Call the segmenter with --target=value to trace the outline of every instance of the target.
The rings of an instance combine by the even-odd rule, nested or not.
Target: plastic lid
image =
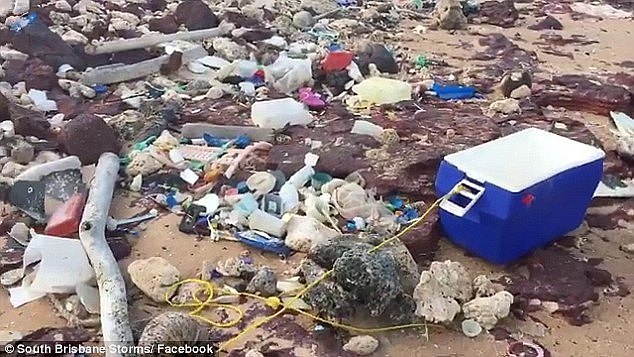
[[[605,154],[602,150],[549,132],[534,128],[530,128],[450,155],[445,156],[444,160],[475,180],[489,183],[511,192],[519,192],[562,172],[604,158]]]

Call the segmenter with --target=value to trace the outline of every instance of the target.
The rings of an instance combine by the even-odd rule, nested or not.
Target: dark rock
[[[3,63],[3,67],[5,71],[5,75],[3,79],[8,82],[12,85],[14,85],[19,82],[25,81],[25,71],[27,63],[26,61],[16,60],[8,60]]]
[[[276,295],[277,291],[276,285],[277,283],[277,277],[274,271],[270,268],[265,266],[259,270],[251,280],[246,288],[247,292],[254,293],[258,293],[262,296],[267,297]]]
[[[371,253],[365,249],[355,247],[345,253],[334,262],[332,279],[349,293],[354,300],[368,308],[370,316],[377,317],[383,314],[388,306],[401,292],[395,259],[390,255],[380,250]]]
[[[199,0],[188,0],[190,1],[181,2],[176,9],[175,13],[177,24],[184,24],[188,30],[197,30],[217,27],[219,23],[219,19],[203,1]]]
[[[351,294],[337,284],[331,279],[325,279],[305,293],[304,297],[305,301],[310,305],[318,312],[326,316],[334,318],[348,318],[354,316],[355,308]],[[311,284],[321,277],[327,271],[310,259],[304,259],[300,266],[301,273],[305,277],[307,284]]]
[[[634,61],[624,61],[619,64],[619,65],[626,68],[634,68]]]
[[[143,49],[132,50],[114,53],[108,62],[115,63],[132,64],[154,58],[154,56],[147,51]]]
[[[157,31],[163,33],[168,34],[177,32],[179,26],[176,22],[176,19],[174,15],[167,15],[161,18],[153,18],[148,22],[149,26],[149,30],[153,31]]]
[[[121,147],[113,129],[100,118],[95,115],[87,114],[81,114],[66,124],[59,136],[59,140],[66,153],[70,155],[76,155],[84,165],[89,165],[97,162],[102,153],[109,152],[119,154]]]
[[[25,136],[34,136],[43,139],[48,139],[51,135],[50,128],[50,124],[46,119],[43,113],[22,107],[12,103],[8,105],[10,117],[14,124],[15,132],[17,134]]]
[[[507,71],[514,70],[518,68],[523,68],[532,71],[537,68],[538,62],[537,54],[533,51],[528,51],[521,48],[502,34],[498,33],[493,33],[482,38],[478,41],[481,46],[487,47],[486,51],[477,53],[471,58],[476,60],[485,61],[496,59],[498,60],[495,66],[488,65],[482,68],[488,77],[499,78]]]
[[[182,56],[183,56],[182,52],[174,51],[170,56],[167,63],[162,64],[160,68],[160,73],[167,76],[179,70],[182,65]]]
[[[547,16],[541,20],[537,23],[533,25],[528,26],[529,29],[538,31],[543,30],[561,30],[563,29],[563,25],[555,18],[551,16]]]
[[[131,3],[133,4],[128,4],[120,9],[123,12],[127,12],[135,15],[140,18],[141,17],[145,14],[144,10],[143,9],[140,5],[141,4],[137,4]]]
[[[510,71],[504,75],[500,83],[499,88],[501,92],[505,97],[509,97],[512,92],[523,85],[527,85],[530,89],[532,86],[532,76],[528,71],[520,70],[515,71]]]
[[[85,63],[61,37],[49,29],[48,26],[40,21],[36,21],[18,32],[12,32],[11,43],[13,48],[30,56],[39,58],[54,69],[56,69],[63,64],[68,64],[79,70],[85,70]]]
[[[167,5],[167,1],[165,0],[149,0],[145,3],[148,8],[148,9],[154,12],[164,10]]]
[[[221,19],[228,22],[232,23],[238,28],[249,28],[256,29],[262,27],[262,22],[254,18],[249,17],[239,12],[235,11],[228,10],[221,15]]]
[[[106,240],[114,256],[117,261],[121,260],[129,256],[131,252],[131,245],[126,237],[107,237]]]
[[[541,33],[540,37],[541,42],[535,42],[535,44],[543,44],[557,46],[563,46],[572,44],[584,46],[599,43],[598,41],[592,40],[588,40],[582,35],[573,35],[569,38],[564,38],[562,35],[550,33],[542,34]]]
[[[481,23],[489,24],[505,28],[514,27],[515,21],[519,18],[519,14],[512,0],[504,0],[502,1],[486,1],[481,4],[477,16],[480,19]]]
[[[546,89],[539,94],[535,100],[537,104],[543,107],[551,105],[555,107],[562,107],[573,110],[589,112],[601,115],[609,115],[609,111],[620,111],[629,112],[634,111],[634,103],[632,94],[629,91],[622,87],[596,81],[582,75],[563,75],[554,77],[551,81],[545,81]]]
[[[358,60],[358,64],[362,74],[367,75],[369,72],[369,64],[374,63],[379,71],[385,73],[390,73],[394,74],[399,72],[399,68],[393,56],[383,45],[377,44],[363,44],[357,49]]]
[[[125,39],[137,38],[141,36],[143,34],[139,31],[134,29],[133,30],[129,30],[125,29],[126,30],[120,30],[116,31],[116,36]]]
[[[589,227],[599,228],[603,230],[612,230],[620,228],[618,222],[621,220],[631,221],[631,216],[627,214],[629,210],[634,209],[634,199],[631,199],[623,201],[619,201],[607,199],[598,199],[591,205],[599,207],[603,206],[616,205],[616,206],[611,212],[605,213],[593,213],[591,210],[586,217]]]
[[[598,301],[599,295],[595,288],[608,285],[612,282],[611,273],[596,267],[600,262],[600,260],[577,258],[568,251],[558,247],[550,247],[546,249],[539,250],[519,264],[517,268],[526,266],[529,275],[515,274],[506,277],[500,280],[515,297],[514,306],[518,308],[520,312],[526,313],[529,308],[529,300],[534,299],[557,302],[560,307],[559,313],[563,314],[572,325],[579,325],[589,322],[586,312],[589,306],[594,302]]]
[[[58,77],[55,70],[41,60],[35,58],[27,60],[25,71],[26,74],[24,78],[27,90],[31,89],[50,90],[57,86]]]

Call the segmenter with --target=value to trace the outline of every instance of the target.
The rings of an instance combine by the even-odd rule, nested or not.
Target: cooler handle
[[[464,208],[450,201],[451,196],[446,198],[442,200],[439,206],[442,209],[459,217],[462,217],[471,209],[484,193],[485,189],[484,187],[476,184],[466,179],[463,179],[454,186],[452,191],[458,190],[457,189],[462,186],[466,186],[472,189],[476,193],[473,193],[466,189],[459,190],[455,195],[460,195],[465,197],[469,199],[470,201]]]

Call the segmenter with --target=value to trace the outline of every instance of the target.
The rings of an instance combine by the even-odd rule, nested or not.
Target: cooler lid
[[[449,155],[445,156],[444,160],[475,180],[490,183],[505,190],[516,193],[534,185],[562,172],[604,158],[605,154],[602,150],[552,133],[535,128],[531,128]]]

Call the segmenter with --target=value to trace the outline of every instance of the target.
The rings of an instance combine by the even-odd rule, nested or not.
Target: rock
[[[184,24],[188,30],[199,30],[217,27],[219,23],[219,19],[203,1],[199,0],[188,0],[180,3],[177,7],[175,13],[177,24]]]
[[[339,233],[332,229],[327,227],[322,223],[312,217],[294,215],[288,223],[287,230],[287,234],[285,240],[285,244],[293,250],[301,252],[307,252],[314,246],[325,243],[339,235]]]
[[[624,111],[626,112],[632,108],[632,94],[626,89],[622,87],[606,83],[581,75],[563,75],[553,77],[552,81],[548,81],[543,84],[547,87],[535,99],[536,104],[543,107],[549,106],[566,108],[571,110],[588,112],[600,115],[608,115],[612,111]]]
[[[464,304],[462,308],[465,318],[471,318],[480,324],[484,329],[489,330],[493,328],[497,324],[498,320],[508,316],[510,312],[510,307],[514,299],[512,294],[506,291],[501,291],[490,297],[479,297]]]
[[[160,170],[163,166],[163,164],[152,156],[149,152],[145,151],[141,152],[137,151],[133,151],[129,156],[131,160],[127,166],[125,170],[126,174],[130,176],[134,177],[138,175],[147,176]]]
[[[45,118],[43,113],[25,108],[12,103],[8,105],[9,116],[14,125],[15,134],[26,136],[34,136],[43,139],[47,139],[51,136],[50,129],[51,125]]]
[[[18,140],[11,150],[11,157],[13,161],[19,164],[26,164],[30,163],[33,159],[35,154],[34,147],[30,144],[25,141]]]
[[[315,309],[319,313],[332,318],[347,318],[352,317],[355,311],[355,304],[351,294],[331,279],[325,279],[311,289],[307,291],[304,297],[305,301]],[[300,270],[305,279],[307,284],[313,283],[323,275],[327,271],[310,259],[304,259],[300,264]]]
[[[180,272],[166,260],[160,257],[151,257],[151,258],[133,261],[129,266],[127,270],[133,283],[150,298],[157,302],[165,302],[166,293],[171,286],[180,280]]]
[[[244,279],[250,280],[257,273],[257,269],[246,259],[241,257],[232,257],[218,263],[216,270],[220,273],[225,276],[234,277],[240,277]]]
[[[504,75],[498,87],[501,93],[506,97],[511,97],[512,93],[517,89],[525,85],[529,90],[532,85],[532,78],[531,74],[527,71],[521,70],[516,70],[508,72]]]
[[[439,27],[443,29],[450,30],[463,29],[467,27],[467,19],[462,10],[461,4],[459,0],[438,0],[436,3],[432,16]]]
[[[293,25],[299,29],[308,29],[312,27],[314,25],[315,21],[312,14],[310,12],[306,11],[301,11],[293,15]]]
[[[299,6],[303,9],[308,10],[318,15],[320,15],[337,9],[339,5],[335,1],[331,0],[302,0]]]
[[[154,348],[159,344],[168,344],[173,347],[184,346],[208,346],[211,342],[216,340],[214,336],[214,330],[205,326],[201,325],[197,319],[185,313],[170,311],[156,316],[146,324],[140,337],[137,346],[148,348]]]
[[[393,55],[388,51],[386,47],[380,44],[366,42],[358,46],[357,51],[359,68],[364,76],[369,74],[369,64],[373,63],[380,72],[394,74],[399,72],[399,68]]]
[[[353,336],[343,347],[343,351],[351,352],[361,356],[366,356],[371,354],[375,352],[379,346],[379,341],[375,338],[371,336],[367,335]]]
[[[421,275],[419,284],[415,288],[413,296],[417,303],[416,315],[425,317],[428,321],[437,322],[451,322],[454,318],[456,314],[460,312],[460,306],[459,302],[465,302],[472,298],[473,291],[471,280],[467,271],[460,263],[447,260],[444,262],[432,262],[428,271],[424,271]]]
[[[2,176],[10,177],[13,178],[17,176],[21,173],[26,170],[27,167],[25,165],[21,165],[13,162],[14,161],[9,161],[2,167],[2,171],[1,172]]]
[[[57,0],[54,5],[56,10],[60,11],[61,12],[72,12],[72,8],[70,4],[67,1],[63,0]]]
[[[537,23],[533,25],[528,26],[529,29],[538,31],[543,30],[562,30],[563,26],[560,21],[559,21],[555,18],[549,15],[544,18]]]
[[[402,292],[398,276],[398,271],[396,261],[391,255],[380,250],[370,253],[366,249],[355,247],[346,252],[334,262],[332,275],[333,280],[351,294],[355,301],[362,303],[367,307],[371,316],[376,317],[382,315],[390,302]]]
[[[197,283],[191,282],[189,283],[185,283],[179,286],[175,295],[171,299],[171,301],[177,304],[182,304],[195,301],[194,299],[196,292],[202,287]]]
[[[153,18],[148,21],[148,26],[149,30],[153,31],[157,31],[165,34],[169,34],[174,33],[178,31],[178,24],[174,15],[167,15],[161,18]]]
[[[515,22],[519,17],[519,14],[514,5],[514,1],[510,0],[504,0],[502,1],[486,1],[481,4],[477,15],[480,22],[506,28],[514,26]]]
[[[476,297],[489,297],[504,289],[499,285],[494,283],[488,278],[484,275],[479,275],[473,280],[473,285],[475,292]]]
[[[482,332],[482,328],[478,322],[472,319],[465,319],[461,324],[462,329],[463,333],[464,334],[468,337],[472,338],[477,336]]]
[[[510,98],[499,100],[491,103],[488,109],[488,116],[492,116],[496,113],[501,113],[505,115],[522,112],[519,105],[519,101],[515,99]]]
[[[520,99],[529,97],[532,93],[531,89],[526,85],[525,84],[515,89],[510,93],[510,97],[516,99]]]
[[[246,288],[247,292],[254,293],[258,293],[265,297],[273,296],[277,294],[276,283],[277,285],[277,277],[275,272],[270,268],[265,266],[259,270],[251,280]]]
[[[634,254],[634,243],[632,243],[630,244],[621,245],[620,247],[620,251],[621,249],[622,251],[630,254]]]
[[[558,311],[560,307],[558,303],[553,301],[543,301],[541,304],[541,305],[544,309],[546,311],[551,314],[552,314]]]
[[[111,152],[118,155],[121,149],[121,145],[113,129],[98,116],[90,114],[81,114],[76,117],[65,125],[60,135],[60,142],[67,154],[78,156],[83,165],[88,165],[96,163],[101,155],[106,152]]]
[[[237,44],[230,39],[223,37],[214,38],[212,42],[213,47],[217,55],[229,61],[248,58],[249,53],[245,47]]]
[[[10,270],[5,272],[0,275],[0,284],[4,286],[10,286],[15,284],[20,281],[23,277],[24,273],[22,269],[13,269],[15,270]]]

